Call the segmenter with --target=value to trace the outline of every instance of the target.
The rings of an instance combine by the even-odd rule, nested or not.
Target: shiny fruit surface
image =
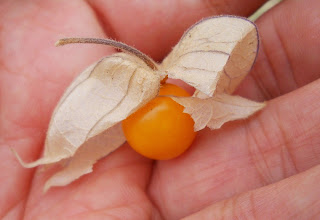
[[[159,97],[156,97],[122,122],[122,128],[129,144],[134,150],[148,158],[159,160],[166,160],[174,158],[178,156],[188,149],[192,143],[196,135],[194,131],[194,122],[190,115],[183,112],[183,107],[168,97],[160,97],[168,95],[181,96],[191,96],[184,89],[172,84],[165,84],[160,88]]]

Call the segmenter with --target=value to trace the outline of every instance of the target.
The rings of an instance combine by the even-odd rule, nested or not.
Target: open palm
[[[318,185],[320,180],[320,68],[320,2],[316,0],[299,0],[285,1],[258,20],[261,39],[261,46],[257,61],[251,73],[241,85],[237,93],[245,97],[258,101],[268,100],[268,105],[264,110],[248,120],[229,123],[216,131],[204,130],[199,133],[191,149],[176,159],[168,161],[152,161],[139,155],[126,145],[97,163],[94,168],[94,172],[65,187],[52,188],[47,194],[42,193],[43,184],[54,170],[22,169],[8,147],[14,147],[27,162],[40,157],[51,113],[59,98],[72,79],[87,66],[102,57],[115,52],[112,48],[93,45],[73,45],[55,49],[54,42],[63,37],[82,37],[115,38],[137,48],[159,61],[167,54],[186,28],[203,17],[221,14],[234,14],[247,16],[259,7],[264,1],[237,0],[197,1],[108,1],[97,0],[81,1],[1,0],[0,5],[0,145],[0,219],[178,219],[184,217],[192,219],[218,219],[222,217],[229,219],[320,219],[320,189]]]

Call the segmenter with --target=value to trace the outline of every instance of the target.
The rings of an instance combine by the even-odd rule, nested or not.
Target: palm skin
[[[246,16],[261,5],[264,1],[225,1],[199,2],[173,1],[135,2],[107,1],[18,1],[3,0],[0,4],[0,84],[0,156],[1,160],[0,219],[178,219],[184,217],[192,219],[265,219],[316,219],[320,217],[320,189],[318,185],[320,178],[320,89],[319,72],[320,48],[319,44],[320,28],[320,4],[318,0],[298,0],[286,1],[262,17],[257,23],[260,31],[261,45],[256,65],[236,93],[258,101],[267,100],[268,104],[264,110],[247,120],[233,122],[216,131],[205,130],[201,131],[191,149],[176,159],[168,161],[152,161],[139,155],[126,145],[97,163],[94,168],[94,172],[65,187],[54,188],[45,194],[42,193],[43,184],[54,170],[24,169],[19,164],[8,147],[14,147],[24,159],[30,161],[40,157],[47,127],[53,109],[64,90],[74,77],[90,64],[102,57],[115,52],[111,47],[74,45],[57,49],[52,44],[59,38],[72,36],[85,37],[115,38],[136,47],[157,60],[161,60],[179,38],[185,29],[202,17],[218,14],[236,14]]]

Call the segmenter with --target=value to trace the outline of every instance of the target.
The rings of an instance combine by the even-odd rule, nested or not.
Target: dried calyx
[[[66,185],[83,175],[92,171],[93,164],[119,147],[126,141],[121,129],[120,122],[143,106],[152,99],[157,96],[163,76],[159,73],[166,73],[170,78],[181,79],[197,89],[193,97],[173,97],[173,100],[185,107],[185,112],[190,114],[194,121],[196,130],[200,130],[207,126],[212,129],[220,128],[224,123],[233,120],[246,118],[263,108],[266,104],[254,102],[238,96],[231,95],[250,70],[255,60],[259,44],[257,28],[253,23],[243,17],[225,16],[218,16],[205,19],[192,26],[183,36],[179,42],[161,64],[157,64],[150,58],[141,52],[122,43],[110,40],[72,38],[59,40],[57,45],[62,45],[70,43],[93,43],[106,44],[123,50],[128,53],[117,53],[102,59],[89,67],[76,78],[63,95],[54,112],[48,129],[43,157],[36,161],[29,163],[24,163],[15,152],[22,165],[26,167],[33,167],[43,164],[57,163],[64,159],[70,160],[62,169],[51,177],[45,184],[45,191],[53,186],[61,186]]]

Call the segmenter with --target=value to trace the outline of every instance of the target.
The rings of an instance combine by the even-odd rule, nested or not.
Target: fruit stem
[[[140,51],[126,44],[116,41],[109,39],[88,38],[87,38],[65,38],[58,40],[55,44],[55,46],[62,46],[67,44],[78,43],[100,44],[111,46],[134,55],[139,58],[143,61],[151,68],[154,70],[157,70],[157,67],[153,60],[148,56]]]

